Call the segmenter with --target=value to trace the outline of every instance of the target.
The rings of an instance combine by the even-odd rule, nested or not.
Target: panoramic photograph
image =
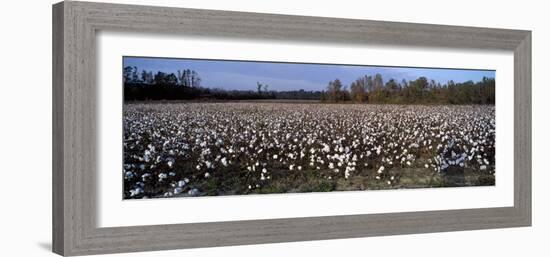
[[[122,79],[124,91],[123,114],[123,199],[130,199],[322,192],[484,186],[495,186],[495,70],[484,70],[337,64],[329,64],[144,57],[124,56],[123,60]]]

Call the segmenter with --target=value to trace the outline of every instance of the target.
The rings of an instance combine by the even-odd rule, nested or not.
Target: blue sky
[[[422,76],[444,83],[450,80],[457,82],[471,81],[478,81],[484,77],[495,78],[495,71],[481,70],[470,70],[396,67],[339,65],[259,62],[241,61],[205,60],[137,57],[123,57],[123,66],[136,66],[140,72],[144,70],[155,72],[159,71],[177,74],[177,70],[190,69],[196,71],[201,78],[203,87],[214,88],[246,90],[256,90],[256,82],[269,85],[269,89],[278,91],[303,89],[307,91],[312,90],[325,90],[328,82],[337,78],[347,86],[356,79],[365,75],[381,74],[385,84],[391,77],[399,82],[403,79],[412,80]]]

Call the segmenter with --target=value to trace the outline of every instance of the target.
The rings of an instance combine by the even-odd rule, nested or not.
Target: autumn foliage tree
[[[381,74],[376,74],[373,76],[364,76],[360,77],[351,83],[349,93],[338,78],[328,83],[326,95],[320,100],[324,101],[337,102],[351,101],[356,103],[397,104],[495,104],[495,79],[484,77],[479,82],[467,81],[460,83],[456,83],[452,80],[444,84],[422,77],[408,81],[403,79],[400,83],[390,78],[385,84]]]
[[[335,79],[334,81],[330,81],[327,87],[327,100],[332,102],[336,102],[349,100],[349,93],[345,87],[343,85],[339,79]]]
[[[367,77],[365,76],[359,78],[355,81],[351,83],[350,90],[350,95],[352,100],[359,103],[363,103],[363,102],[367,101],[368,97],[367,96]]]

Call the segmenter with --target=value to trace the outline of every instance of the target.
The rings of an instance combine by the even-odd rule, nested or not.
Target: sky
[[[423,76],[444,84],[452,79],[456,83],[471,80],[475,82],[480,80],[484,77],[495,78],[495,70],[469,70],[453,69],[370,66],[323,64],[284,63],[248,61],[210,60],[163,58],[139,57],[123,57],[123,66],[137,66],[139,75],[143,69],[155,73],[159,71],[177,74],[177,70],[190,69],[196,71],[202,79],[201,83],[203,87],[231,90],[256,90],[257,82],[269,85],[269,90],[283,91],[294,90],[319,91],[326,90],[328,82],[337,78],[341,80],[344,86],[348,86],[358,78],[367,75],[373,76],[377,73],[381,74],[385,84],[391,78],[401,83],[402,79],[413,80]]]

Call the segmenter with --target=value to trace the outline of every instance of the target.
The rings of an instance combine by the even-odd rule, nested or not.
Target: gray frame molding
[[[373,21],[205,10],[66,1],[53,5],[53,251],[62,255],[79,255],[252,244],[420,233],[529,226],[531,222],[531,31]],[[354,215],[203,223],[103,228],[96,227],[96,142],[95,35],[100,30],[183,34],[190,35],[312,42],[332,42],[352,44],[382,44],[433,47],[514,51],[514,134],[514,207],[509,207],[399,213]]]

